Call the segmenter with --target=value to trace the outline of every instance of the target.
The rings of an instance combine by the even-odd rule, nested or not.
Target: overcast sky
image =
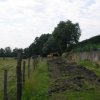
[[[68,19],[72,21],[74,23],[78,22],[80,25],[82,32],[82,34],[80,40],[83,40],[93,36],[98,35],[100,34],[100,0],[0,0],[0,48],[3,47],[9,46],[13,48],[16,47],[21,47],[23,48],[28,46],[33,42],[35,37],[38,36],[39,36],[44,33],[52,33],[52,32],[59,22],[60,21],[65,21]]]

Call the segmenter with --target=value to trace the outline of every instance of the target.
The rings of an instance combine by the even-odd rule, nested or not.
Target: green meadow
[[[100,100],[100,92],[98,88],[94,86],[89,83],[85,83],[87,84],[87,87],[91,88],[86,90],[85,85],[83,90],[76,91],[74,90],[70,90],[62,92],[52,94],[52,96],[50,96],[48,95],[48,91],[50,87],[50,80],[48,68],[48,64],[47,59],[43,59],[42,61],[39,61],[37,68],[33,71],[31,66],[31,68],[30,78],[28,80],[27,73],[27,63],[26,66],[26,81],[24,87],[23,85],[22,100]],[[16,59],[12,58],[6,58],[4,61],[1,57],[0,60],[0,100],[3,100],[3,81],[4,73],[4,69],[7,69],[8,71],[8,94],[9,100],[15,100],[16,98]],[[87,61],[80,61],[79,64],[84,66],[88,69],[93,71],[97,74],[96,75],[100,76],[100,66],[91,62]],[[32,64],[32,60],[30,65],[33,66]],[[67,78],[65,77],[63,76],[63,78]]]

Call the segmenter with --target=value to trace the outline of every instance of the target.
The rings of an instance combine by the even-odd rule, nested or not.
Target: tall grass
[[[61,93],[53,94],[51,98],[48,100],[100,100],[100,91],[94,90],[85,90],[83,91],[66,91]]]
[[[83,90],[71,90],[73,89],[69,90],[63,92],[55,93],[51,96],[49,100],[100,100],[100,90],[99,86],[96,86],[91,83],[87,81],[83,81],[85,82],[84,86],[85,87],[81,89]],[[77,64],[80,64],[87,68],[87,69],[91,70],[95,73],[100,77],[100,65],[97,64],[86,60],[85,61],[81,61]]]
[[[4,82],[3,84],[4,76],[4,69],[7,69],[8,71],[8,83],[7,81],[8,85],[8,90],[7,93],[8,91],[8,96],[10,100],[14,100],[15,99],[16,89],[16,75],[15,77],[16,73],[16,60],[13,58],[8,58],[2,59],[4,58],[0,58],[0,100],[3,100],[3,86]]]
[[[22,100],[47,100],[48,96],[49,79],[48,74],[47,62],[48,61],[44,60],[43,61],[39,63],[37,68],[36,69],[32,75],[31,73],[31,78],[28,80],[26,82],[24,87]]]
[[[87,60],[83,60],[79,62],[79,64],[84,66],[88,69],[94,71],[96,75],[100,76],[100,65],[90,61]]]

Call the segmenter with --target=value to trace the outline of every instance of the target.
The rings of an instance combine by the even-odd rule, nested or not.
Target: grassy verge
[[[51,100],[100,100],[100,91],[94,90],[86,90],[82,91],[66,91],[62,93],[58,93],[53,95],[50,99]]]
[[[97,64],[89,61],[87,60],[82,60],[84,61],[80,61],[79,64],[82,65],[88,69],[94,71],[96,75],[100,76],[100,65]]]
[[[46,60],[43,60],[43,61],[39,63],[37,68],[31,76],[31,78],[30,79],[26,81],[25,86],[23,92],[24,90],[22,100],[47,100],[48,96],[48,88],[49,84],[48,71],[47,64]]]
[[[73,89],[73,88],[63,92],[55,93],[51,96],[49,100],[100,100],[100,86],[97,85],[92,83],[87,80],[83,80],[82,83],[83,83],[83,87],[80,89],[75,90],[77,89]],[[89,61],[81,61],[77,64],[80,64],[87,68],[87,69],[91,70],[97,74],[99,77],[100,75],[100,66],[96,64]],[[71,77],[69,73],[69,76],[67,78],[70,78]],[[65,76],[61,77],[64,78],[64,77]],[[66,79],[66,75],[65,78]]]

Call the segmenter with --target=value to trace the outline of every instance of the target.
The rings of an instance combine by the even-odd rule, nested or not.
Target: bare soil
[[[49,59],[48,62],[48,67],[50,80],[49,95],[50,96],[52,96],[52,94],[59,93],[61,92],[73,90],[74,91],[81,91],[85,89],[86,90],[92,89],[96,87],[96,88],[100,88],[100,77],[99,77],[92,71],[85,68],[84,66],[78,65],[76,63],[68,62],[60,58],[51,58],[53,59]]]

